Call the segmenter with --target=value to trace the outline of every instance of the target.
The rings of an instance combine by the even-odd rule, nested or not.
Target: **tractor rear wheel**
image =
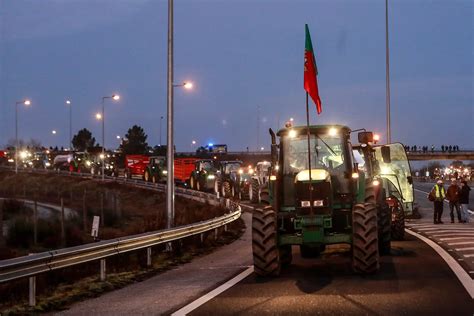
[[[352,215],[353,229],[352,258],[352,265],[354,272],[362,274],[373,274],[379,270],[379,257],[378,244],[377,221],[377,211],[375,205],[371,203],[365,203],[363,204],[356,204],[353,209]]]
[[[268,187],[263,187],[265,188],[261,188],[260,193],[260,200],[259,202],[266,205],[270,205],[270,199]]]
[[[395,206],[391,208],[391,235],[393,240],[404,240],[405,230],[405,214],[403,209],[398,201],[397,202]]]
[[[264,277],[269,276],[279,276],[281,267],[280,252],[277,243],[277,218],[275,212],[271,206],[268,206],[262,209],[258,208],[254,210],[252,218],[252,246],[254,267],[256,275]]]
[[[232,189],[230,183],[227,181],[225,181],[222,185],[222,196],[228,198],[228,197],[232,197]]]
[[[259,184],[258,179],[252,179],[251,182],[251,184],[249,188],[249,198],[250,202],[254,203],[258,203],[259,201]]]

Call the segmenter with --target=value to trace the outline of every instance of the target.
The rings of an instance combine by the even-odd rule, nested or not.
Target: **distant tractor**
[[[343,243],[351,246],[352,268],[358,274],[373,274],[379,270],[379,249],[383,253],[390,249],[390,240],[380,231],[388,231],[390,224],[389,220],[378,224],[378,218],[390,219],[390,207],[386,207],[387,196],[400,198],[400,204],[407,206],[413,202],[413,190],[410,169],[403,146],[399,143],[385,146],[372,146],[373,134],[369,132],[362,132],[358,134],[360,145],[352,147],[350,139],[351,131],[348,127],[339,125],[320,125],[316,126],[288,127],[277,132],[281,142],[276,143],[276,134],[270,129],[272,142],[271,151],[271,163],[269,181],[269,199],[270,205],[254,210],[252,222],[252,243],[255,272],[259,276],[279,276],[281,267],[290,264],[292,260],[292,245],[299,245],[302,258],[316,257],[325,249],[326,245]],[[364,166],[358,164],[355,159],[354,152],[368,153],[361,160]]]
[[[213,191],[215,187],[216,175],[217,170],[214,163],[214,160],[208,159],[196,160],[194,164],[194,169],[191,174],[189,181],[190,188],[195,190],[202,191]]]
[[[155,183],[162,182],[166,181],[167,174],[166,165],[166,161],[165,157],[161,156],[155,156],[149,158],[149,161],[145,169],[143,176],[143,180],[147,182],[151,182]]]
[[[268,204],[268,190],[269,170],[271,166],[271,163],[267,161],[258,162],[253,170],[253,173],[251,179],[251,184],[249,192],[249,198],[252,203],[258,203],[262,202]]]
[[[239,192],[240,183],[239,172],[242,165],[242,161],[221,161],[218,163],[214,191],[219,194],[223,197],[232,197],[236,196]]]

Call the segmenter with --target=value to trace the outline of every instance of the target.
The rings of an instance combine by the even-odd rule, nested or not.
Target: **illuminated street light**
[[[194,139],[192,142],[192,145],[195,145],[196,143],[196,141]]]
[[[27,106],[31,105],[31,101],[27,99],[21,101],[17,101],[15,104],[15,172],[18,173],[18,151],[19,147],[18,140],[18,106],[19,104],[23,104],[26,106]]]
[[[118,94],[114,94],[111,96],[106,96],[102,97],[102,103],[101,101],[102,108],[102,112],[97,114],[95,118],[100,119],[102,120],[102,154],[105,158],[105,99],[112,99],[116,101],[120,99],[120,97]],[[105,173],[104,175],[105,167],[105,163],[103,160],[102,165],[102,180],[105,180]],[[99,116],[100,113],[100,118]]]
[[[57,134],[57,131],[56,130],[52,130],[52,134],[55,135]]]
[[[290,122],[293,122],[294,120],[294,118],[292,116],[290,119]]]
[[[263,151],[264,151],[264,147],[261,147],[260,150]]]
[[[117,139],[121,139],[120,135],[117,135],[116,137]]]
[[[101,113],[96,113],[95,117],[96,117],[97,120],[102,120],[102,116]]]

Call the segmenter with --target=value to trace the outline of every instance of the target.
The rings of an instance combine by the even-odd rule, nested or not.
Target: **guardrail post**
[[[214,232],[214,236],[217,241],[218,233],[218,228],[215,228]]]
[[[37,228],[37,200],[35,195],[34,205],[33,214],[33,233],[34,237],[33,239],[34,245],[37,245],[37,237],[38,233]]]
[[[202,233],[200,235],[200,239],[202,245],[204,242],[204,234]]]
[[[87,232],[87,217],[86,200],[86,189],[84,189],[83,200],[83,231],[86,232]]]
[[[35,306],[36,304],[36,276],[31,276],[33,277],[29,277],[29,306]]]
[[[100,195],[100,202],[101,218],[101,226],[103,227],[105,225],[104,208],[104,194],[101,190]]]
[[[106,279],[106,259],[100,259],[100,279],[101,281],[105,281]]]
[[[61,196],[61,212],[60,216],[61,222],[61,245],[64,247],[66,243],[65,242],[65,224],[64,207],[64,200]]]
[[[227,232],[227,228],[228,230],[227,225],[228,224],[224,225],[224,231]]]
[[[152,264],[152,257],[151,259],[152,253],[152,249],[153,248],[149,247],[147,249],[147,265],[149,268]]]

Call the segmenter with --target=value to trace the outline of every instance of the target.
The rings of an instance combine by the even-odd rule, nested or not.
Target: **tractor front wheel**
[[[254,267],[256,275],[261,277],[274,276],[279,276],[281,267],[280,252],[277,243],[277,218],[275,212],[271,206],[268,206],[262,209],[258,208],[254,210],[252,218],[252,246]]]
[[[362,204],[356,204],[353,209],[352,215],[353,229],[352,260],[352,265],[354,272],[362,274],[373,274],[379,270],[378,232],[377,229],[377,211],[375,205],[371,203],[366,203]]]
[[[222,196],[226,198],[233,196],[232,195],[232,188],[229,182],[227,181],[225,181],[222,185]]]
[[[250,202],[254,203],[258,203],[259,201],[259,183],[257,179],[252,179],[251,182],[249,189],[249,196]]]
[[[405,214],[403,208],[398,202],[398,200],[392,208],[391,206],[391,235],[393,240],[402,240],[404,239],[405,229]]]
[[[260,200],[259,202],[266,205],[270,205],[270,197],[268,187],[265,187],[260,190]]]

